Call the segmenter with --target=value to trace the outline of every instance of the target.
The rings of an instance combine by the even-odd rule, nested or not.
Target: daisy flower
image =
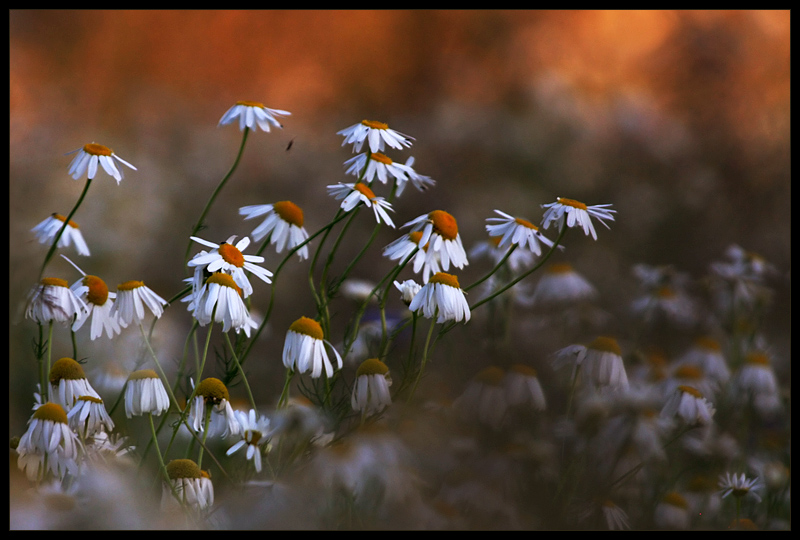
[[[410,227],[412,232],[421,231],[422,235],[417,244],[423,246],[427,246],[427,258],[438,257],[442,271],[448,271],[451,263],[457,268],[462,268],[468,264],[467,257],[459,233],[456,219],[450,214],[442,210],[435,210],[427,214],[424,214],[406,223],[403,227]]]
[[[311,378],[318,378],[321,374],[324,366],[326,374],[329,378],[333,375],[334,369],[326,352],[325,345],[329,346],[334,353],[338,364],[338,369],[342,368],[343,362],[342,358],[332,345],[324,339],[324,335],[320,324],[315,320],[305,317],[301,317],[290,325],[286,335],[282,358],[284,366],[299,373],[311,372]]]
[[[499,244],[501,237],[496,236],[484,241],[477,242],[471,249],[469,253],[469,258],[486,258],[491,260],[495,266],[505,258],[509,251],[510,247],[500,248]],[[531,268],[535,260],[535,255],[531,251],[523,249],[515,249],[508,257],[506,262],[510,270],[515,274],[527,268]]]
[[[533,291],[532,302],[537,305],[571,304],[595,299],[598,294],[596,288],[584,277],[579,273],[568,263],[558,263],[548,266]]]
[[[360,152],[365,140],[368,140],[369,149],[372,153],[383,152],[386,145],[396,149],[401,150],[405,147],[410,147],[414,138],[398,132],[389,128],[388,124],[376,121],[364,120],[363,121],[336,133],[345,137],[342,146],[353,143],[354,152]]]
[[[695,388],[686,385],[682,385],[677,387],[673,393],[669,396],[661,411],[661,416],[671,418],[676,417],[687,425],[709,425],[715,412],[713,405],[705,399],[701,393]]]
[[[721,489],[720,493],[723,498],[732,495],[737,498],[742,498],[746,497],[754,499],[758,502],[762,500],[758,492],[763,486],[758,478],[748,479],[744,473],[738,475],[726,472],[724,477],[720,475],[718,485]]]
[[[168,410],[170,406],[169,397],[163,383],[156,373],[150,369],[134,371],[130,374],[125,389],[125,409],[127,418],[147,414],[160,415]]]
[[[405,164],[395,162],[383,153],[377,152],[368,154],[362,153],[348,160],[344,164],[347,168],[346,173],[354,175],[362,181],[371,184],[376,178],[383,184],[387,184],[391,176],[394,180],[397,196],[400,196],[406,184],[410,181],[422,192],[436,183],[430,177],[418,174],[413,168],[414,158],[410,156]]]
[[[579,367],[596,387],[627,388],[629,384],[620,349],[617,341],[613,338],[605,336],[599,336],[588,345],[571,345],[556,352],[556,357],[553,367],[558,368],[568,363],[574,363],[573,374]]]
[[[353,410],[360,411],[364,414],[378,414],[392,403],[389,387],[392,383],[388,368],[385,364],[375,357],[364,361],[357,370],[351,398],[351,405]]]
[[[59,278],[42,278],[38,285],[30,291],[25,316],[32,319],[41,324],[49,322],[72,323],[74,317],[81,318],[88,309],[86,303],[82,300],[70,289],[67,281]]]
[[[66,217],[56,213],[53,214],[35,226],[31,231],[35,234],[38,241],[43,244],[52,244],[58,233],[64,225],[66,221]],[[69,247],[73,242],[79,255],[85,256],[89,256],[90,252],[77,223],[70,219],[66,225],[57,245],[58,248]]]
[[[234,281],[242,290],[244,299],[252,294],[253,290],[245,271],[251,272],[267,284],[271,283],[272,272],[255,264],[264,261],[264,257],[251,255],[243,255],[243,251],[250,245],[250,239],[245,237],[235,244],[231,243],[237,238],[233,235],[220,245],[197,237],[189,237],[194,241],[208,247],[213,248],[210,252],[203,251],[194,256],[187,264],[191,267],[200,267],[210,273],[221,271],[233,276]]]
[[[112,312],[113,306],[116,293],[110,292],[105,282],[99,277],[92,275],[88,275],[68,259],[64,257],[67,261],[75,267],[84,277],[73,284],[70,288],[75,295],[84,301],[87,308],[83,316],[78,318],[73,324],[72,330],[77,331],[88,319],[92,319],[90,330],[90,339],[94,340],[105,332],[108,338],[112,338],[115,334],[119,334],[125,325],[121,325],[118,315]]]
[[[526,247],[532,252],[537,255],[541,255],[542,251],[540,243],[552,248],[554,243],[545,237],[540,233],[538,228],[529,221],[522,218],[516,218],[499,210],[494,210],[500,217],[490,217],[485,220],[490,223],[486,225],[486,229],[490,236],[495,237],[500,237],[498,248],[502,249],[512,245],[516,245],[522,248]]]
[[[141,281],[128,281],[117,285],[116,300],[111,311],[111,316],[118,316],[121,326],[126,327],[132,323],[140,324],[143,321],[145,314],[144,308],[146,305],[156,318],[160,318],[164,311],[163,307],[169,303],[153,291]]]
[[[461,321],[468,322],[470,318],[470,309],[456,276],[442,272],[433,275],[429,280],[412,299],[409,308],[413,313],[422,310],[423,315],[427,318],[432,318],[438,314],[436,323],[441,323],[451,320],[457,322]]]
[[[70,411],[78,399],[82,396],[100,397],[88,381],[81,365],[73,359],[64,357],[54,362],[50,370],[48,377],[51,388],[51,393],[52,401],[62,406],[66,411]]]
[[[664,495],[661,500],[657,505],[654,512],[654,521],[657,528],[662,529],[684,530],[689,528],[690,522],[689,504],[685,497],[676,492],[672,491]]]
[[[238,334],[242,329],[249,338],[251,329],[259,327],[250,315],[244,302],[242,291],[235,282],[233,277],[225,273],[215,272],[208,277],[198,292],[182,300],[189,302],[188,309],[201,326],[205,326],[212,322],[223,323],[222,331],[227,332],[233,328]]]
[[[489,366],[478,373],[469,381],[463,393],[453,402],[453,406],[459,411],[465,421],[471,422],[478,421],[493,428],[498,429],[501,425],[508,408],[506,390],[504,386],[505,376],[505,371],[497,366]]]
[[[213,485],[208,474],[201,471],[197,463],[190,459],[176,459],[169,462],[166,466],[167,474],[171,485],[163,485],[161,504],[162,510],[168,510],[174,506],[176,495],[181,504],[193,509],[204,509],[213,505],[214,499]]]
[[[77,180],[86,172],[89,179],[93,179],[97,173],[98,167],[98,163],[108,175],[112,176],[119,184],[123,177],[122,168],[118,169],[114,161],[114,159],[134,170],[137,170],[135,166],[122,159],[118,156],[109,148],[103,145],[95,143],[85,144],[82,148],[69,153],[79,152],[70,165],[68,172],[73,178]]]
[[[244,206],[239,209],[239,214],[245,216],[245,220],[262,216],[266,216],[263,222],[252,231],[251,235],[256,242],[269,235],[271,244],[275,246],[277,253],[281,253],[285,247],[292,249],[306,241],[309,236],[304,227],[304,215],[302,209],[291,201],[280,201],[273,204]],[[309,255],[307,244],[303,246],[296,252],[300,259],[307,259]]]
[[[78,468],[77,461],[80,444],[76,434],[70,429],[66,412],[60,404],[48,402],[37,407],[28,423],[28,428],[21,438],[17,447],[18,459],[17,463],[20,470],[24,471],[28,479],[32,481],[40,481],[48,471],[62,479],[68,473],[75,474]]]
[[[608,208],[611,204],[588,206],[580,201],[558,197],[555,203],[541,205],[546,209],[543,219],[543,228],[547,229],[552,224],[558,225],[559,234],[565,226],[572,228],[578,226],[583,228],[584,232],[587,236],[591,234],[594,240],[598,240],[591,218],[593,217],[609,229],[604,220],[614,221],[613,214],[617,212]]]
[[[410,305],[413,299],[420,290],[421,290],[422,286],[418,284],[413,280],[406,280],[401,283],[397,281],[394,281],[394,285],[401,293],[401,298],[403,302],[408,306]]]
[[[419,243],[423,235],[422,231],[414,231],[403,236],[395,240],[385,247],[383,251],[383,255],[391,260],[405,261],[407,257],[413,254],[412,260],[414,273],[423,273],[423,283],[427,283],[430,275],[440,272],[439,257],[435,255],[428,257],[428,250],[430,243],[426,244],[419,249]]]
[[[249,413],[241,411],[234,411],[242,430],[242,439],[229,448],[225,455],[229,456],[245,446],[247,447],[246,454],[247,460],[253,460],[256,472],[261,472],[262,468],[261,450],[260,446],[264,445],[269,442],[270,430],[270,419],[264,416],[257,416],[256,411],[250,408]]]
[[[511,406],[529,405],[534,409],[540,411],[545,410],[546,406],[546,401],[541,384],[539,380],[535,369],[526,365],[514,364],[506,371],[503,382],[508,403]]]
[[[237,101],[222,117],[219,122],[219,125],[226,125],[232,123],[238,119],[240,131],[244,131],[245,127],[256,132],[259,127],[265,132],[270,132],[270,124],[277,128],[283,128],[282,124],[278,121],[277,117],[292,115],[287,111],[267,108],[262,103],[253,101]]]
[[[329,194],[337,200],[344,199],[340,207],[347,213],[357,206],[359,202],[373,209],[377,223],[383,222],[393,228],[395,227],[386,210],[393,211],[391,204],[382,197],[376,196],[372,190],[364,183],[360,182],[353,184],[338,183],[338,185],[331,185],[327,186]]]
[[[737,371],[731,390],[735,395],[735,400],[740,403],[751,399],[753,407],[760,413],[765,414],[774,413],[781,408],[780,394],[778,381],[767,354],[761,351],[754,351],[746,354],[743,365]]]
[[[192,401],[188,419],[189,423],[196,432],[204,432],[204,427],[208,428],[209,436],[221,432],[222,437],[241,433],[242,426],[238,421],[230,403],[230,398],[228,390],[222,381],[216,378],[208,377],[200,382],[195,389],[195,396]],[[203,426],[206,420],[207,408],[211,408],[210,426]],[[220,420],[224,421],[224,425],[219,426]]]
[[[724,383],[728,381],[730,377],[730,371],[720,343],[716,339],[706,336],[702,336],[695,339],[694,343],[677,361],[678,363],[692,365],[699,367],[711,378],[719,383]]]
[[[106,410],[102,398],[89,395],[84,395],[79,397],[72,408],[67,414],[67,416],[70,427],[84,439],[91,437],[102,430],[109,434],[114,428],[114,423]]]

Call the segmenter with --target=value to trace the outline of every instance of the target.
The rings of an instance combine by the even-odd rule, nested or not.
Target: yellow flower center
[[[201,478],[202,475],[199,467],[192,459],[176,459],[169,462],[166,466],[167,473],[170,479],[190,478],[193,479]]]
[[[132,372],[129,376],[129,380],[155,379],[159,378],[155,371],[151,369],[143,369],[145,370],[140,370]]]
[[[457,276],[442,272],[439,272],[430,278],[429,283],[440,284],[446,285],[452,287],[456,289],[460,288]]]
[[[127,281],[118,285],[117,288],[118,291],[127,291],[142,287],[144,286],[144,283],[141,281],[130,280],[132,281]]]
[[[97,404],[102,404],[103,400],[100,398],[92,396],[87,395],[83,395],[78,398],[78,401],[82,401],[89,402]]]
[[[43,278],[41,281],[41,285],[46,286],[51,286],[68,288],[68,281],[58,278]]]
[[[262,433],[258,431],[252,430],[247,430],[244,435],[246,440],[248,440],[249,444],[253,445],[257,445],[262,437]]]
[[[698,380],[702,379],[703,375],[702,370],[696,366],[688,365],[680,365],[675,371],[674,376],[679,379],[683,379]]]
[[[51,421],[57,423],[68,424],[67,414],[62,406],[56,403],[48,402],[37,408],[33,415],[34,418],[41,420]]]
[[[109,147],[95,143],[90,143],[83,146],[83,151],[87,153],[92,155],[105,156],[110,156],[114,153]]]
[[[238,286],[230,275],[223,272],[217,272],[208,277],[205,283],[212,284],[214,283],[219,285],[228,287],[236,290],[239,295],[242,296],[242,289]]]
[[[422,237],[422,231],[415,231],[408,234],[408,239],[418,245]],[[429,243],[425,243],[427,244],[422,248],[426,252],[429,246]]]
[[[315,320],[305,317],[301,317],[301,318],[293,322],[290,326],[289,330],[312,337],[312,338],[321,340],[325,338],[320,324]]]
[[[565,206],[569,206],[578,209],[583,210],[587,210],[587,206],[583,203],[572,199],[558,197],[557,200],[561,205]]]
[[[769,360],[766,354],[759,352],[754,352],[747,355],[745,362],[748,364],[754,365],[769,366]]]
[[[49,373],[49,380],[51,384],[56,385],[63,379],[70,380],[78,380],[86,378],[85,373],[81,365],[75,360],[71,358],[65,357],[56,361],[52,366]]]
[[[209,377],[199,383],[196,389],[196,395],[203,397],[206,402],[217,404],[224,400],[229,402],[230,398],[228,390],[222,381],[216,378]]]
[[[528,377],[537,377],[537,371],[533,368],[529,366],[520,364],[513,364],[509,369],[509,371],[512,371]]]
[[[67,217],[53,212],[52,216],[56,219],[60,220],[61,222],[65,222]],[[78,224],[73,221],[74,220],[69,220],[68,223],[69,226],[75,229],[79,228]]]
[[[278,201],[273,206],[274,211],[278,214],[280,218],[290,224],[298,227],[302,227],[304,223],[304,215],[302,209],[290,201]]]
[[[572,266],[568,263],[557,263],[551,265],[547,268],[547,272],[553,274],[562,274],[571,273],[573,270]]]
[[[388,129],[388,124],[377,121],[363,120],[361,124],[372,129],[376,129],[383,130]]]
[[[695,344],[700,347],[710,350],[717,351],[721,350],[721,346],[720,346],[719,342],[712,338],[708,337],[700,337],[695,340]]]
[[[539,230],[537,226],[534,225],[530,222],[524,219],[520,218],[515,218],[515,223],[522,226],[526,227],[535,231]]]
[[[681,385],[677,387],[681,392],[686,393],[693,396],[694,397],[698,398],[698,399],[703,397],[701,392],[700,392],[696,389],[693,387],[685,385]]]
[[[456,220],[451,214],[441,210],[436,210],[429,213],[428,217],[433,222],[434,231],[447,240],[455,240],[458,235],[458,228]]]
[[[240,250],[233,245],[227,243],[223,243],[218,247],[218,252],[223,259],[228,263],[241,268],[244,264],[244,257]]]
[[[382,153],[379,152],[375,152],[370,155],[371,159],[378,162],[382,163],[386,165],[391,165],[393,162],[390,158]]]
[[[388,371],[388,366],[377,358],[371,358],[364,361],[357,370],[356,376],[367,375],[385,375]]]
[[[248,107],[261,108],[265,108],[265,107],[262,103],[254,101],[248,101],[244,100],[246,101],[237,101],[236,104],[237,105]]]
[[[656,292],[656,296],[660,298],[667,299],[673,298],[676,296],[674,291],[670,287],[666,286],[661,286]]]
[[[617,342],[614,338],[602,336],[599,336],[592,341],[588,346],[588,348],[598,351],[605,352],[610,352],[619,356],[621,356],[621,351]]]
[[[358,191],[365,196],[370,200],[374,200],[375,196],[374,192],[365,184],[360,182],[353,185],[353,189]]]
[[[685,498],[676,492],[669,492],[663,497],[662,501],[665,503],[679,508],[686,509],[688,508],[688,504]]]
[[[500,386],[502,385],[505,374],[504,370],[502,368],[495,366],[489,366],[481,371],[476,375],[474,380],[491,386]]]
[[[89,288],[87,295],[87,300],[91,303],[100,306],[104,305],[107,301],[109,292],[106,284],[101,278],[92,275],[88,275],[83,278],[83,284]]]

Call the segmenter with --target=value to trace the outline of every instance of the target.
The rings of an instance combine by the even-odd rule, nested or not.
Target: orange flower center
[[[504,370],[502,368],[495,366],[489,366],[481,371],[475,376],[475,380],[491,386],[500,386],[502,385],[505,374]]]
[[[530,222],[524,219],[520,218],[515,218],[515,223],[522,226],[526,227],[535,231],[539,230],[537,226],[534,225]]]
[[[697,398],[703,398],[702,393],[693,387],[684,385],[680,385],[679,387],[678,385],[679,390],[683,392],[691,395]]]
[[[96,276],[88,275],[84,277],[83,282],[89,289],[87,296],[87,300],[91,303],[100,306],[104,305],[107,301],[109,292],[107,286],[103,280]]]
[[[244,266],[244,258],[240,250],[233,245],[227,243],[223,243],[218,247],[218,252],[226,262],[240,268]]]
[[[769,366],[769,360],[766,354],[758,352],[754,352],[747,355],[746,359],[746,363],[756,365]]]
[[[393,162],[389,157],[379,152],[376,152],[371,154],[371,159],[378,162],[382,163],[386,165],[391,165]]]
[[[361,123],[366,126],[372,129],[378,129],[383,130],[388,129],[388,124],[381,122],[377,121],[363,120]]]
[[[237,101],[236,104],[237,105],[248,107],[261,108],[265,108],[265,107],[262,103],[254,101]]]
[[[307,335],[315,339],[321,340],[325,338],[320,324],[316,321],[306,317],[302,317],[290,325],[290,330],[301,334]]]
[[[701,380],[703,375],[702,370],[695,366],[689,365],[683,365],[678,367],[675,371],[674,376],[677,378],[682,379]]]
[[[436,210],[429,213],[428,217],[433,222],[434,231],[447,240],[455,240],[458,235],[458,228],[456,220],[451,214],[441,210]]]
[[[43,278],[41,281],[41,285],[46,286],[55,286],[68,288],[68,281],[58,278]]]
[[[279,201],[274,204],[273,208],[280,218],[290,224],[298,227],[302,227],[304,223],[304,215],[302,209],[290,201]]]
[[[610,352],[619,356],[621,356],[621,351],[617,342],[614,338],[602,336],[599,336],[591,342],[588,346],[588,348],[599,351],[604,352]]]
[[[422,237],[422,231],[415,231],[408,234],[408,238],[413,242],[418,245]],[[429,243],[425,243],[427,244],[422,248],[426,252],[429,246]]]
[[[365,196],[371,201],[375,198],[374,192],[365,184],[359,182],[359,183],[354,184],[353,188],[361,193]]]
[[[66,222],[66,217],[62,215],[53,212],[52,217],[59,220],[62,222]],[[69,226],[75,229],[79,228],[78,224],[71,220],[69,220],[68,223]]]
[[[95,143],[88,143],[83,148],[84,152],[92,155],[105,156],[110,156],[114,153],[109,147]]]
[[[547,272],[553,274],[562,274],[571,273],[573,270],[572,266],[568,263],[557,263],[551,265],[547,268]]]
[[[446,285],[458,289],[460,288],[458,280],[456,276],[443,272],[439,272],[430,278],[429,282],[436,284],[436,283]]]
[[[223,272],[217,272],[208,277],[205,283],[216,284],[232,288],[241,296],[242,292],[241,288],[238,286],[230,275]]]
[[[68,421],[66,413],[63,407],[57,403],[49,402],[37,408],[33,415],[34,418],[42,420],[48,420],[57,423],[68,424]]]
[[[141,281],[130,280],[132,281],[127,281],[118,285],[117,288],[118,291],[127,291],[142,287],[144,286],[144,283]]]
[[[556,198],[560,204],[564,206],[568,206],[582,210],[587,210],[587,206],[583,203],[572,199],[564,198]]]
[[[720,345],[719,342],[709,337],[698,337],[695,342],[697,346],[710,350],[718,351],[722,349]]]

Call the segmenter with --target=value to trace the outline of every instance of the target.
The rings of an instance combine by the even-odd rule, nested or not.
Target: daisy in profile
[[[713,405],[705,399],[701,393],[695,388],[686,385],[682,385],[677,387],[674,391],[668,398],[661,411],[661,416],[669,418],[677,418],[685,424],[690,426],[697,425],[701,425],[705,426],[711,424],[712,418],[715,412]]]
[[[91,318],[90,337],[92,341],[102,335],[104,331],[109,339],[120,333],[122,326],[116,313],[112,313],[116,293],[110,292],[105,282],[97,276],[88,275],[68,259],[63,257],[69,262],[85,277],[74,283],[70,288],[74,294],[84,302],[87,308],[82,317],[77,318],[72,327],[73,332],[79,330],[87,320]]]
[[[400,292],[403,303],[409,306],[415,296],[421,290],[422,286],[417,283],[413,280],[406,280],[401,283],[397,281],[394,281],[394,285]]]
[[[242,438],[227,450],[226,455],[230,456],[241,448],[246,447],[246,459],[253,461],[257,473],[260,473],[262,469],[262,461],[261,456],[262,450],[261,446],[268,444],[271,434],[269,418],[257,415],[255,410],[250,409],[248,413],[241,411],[234,411],[242,430],[241,433]]]
[[[540,279],[535,288],[531,300],[534,305],[549,306],[563,304],[573,304],[592,300],[596,298],[598,293],[594,286],[568,263],[555,263],[545,268],[544,274]]]
[[[420,247],[419,243],[423,235],[422,231],[414,231],[400,237],[386,246],[383,251],[383,255],[391,260],[397,260],[400,264],[413,254],[411,261],[414,273],[422,273],[422,279],[423,283],[427,283],[430,275],[440,272],[439,258],[435,255],[429,257],[428,254],[429,243]]]
[[[225,242],[218,244],[196,237],[189,237],[195,242],[214,249],[208,252],[203,251],[194,256],[188,263],[189,267],[201,268],[210,273],[221,271],[232,276],[236,284],[242,289],[243,297],[246,298],[252,294],[253,289],[245,271],[251,272],[267,284],[271,283],[272,272],[256,264],[264,261],[264,257],[251,255],[245,255],[241,253],[250,245],[250,239],[246,236],[234,245],[233,241],[237,239],[235,235],[228,238]]]
[[[746,355],[743,363],[736,372],[731,389],[734,401],[738,403],[750,403],[756,411],[764,415],[777,412],[781,409],[781,402],[779,384],[767,352],[756,350]]]
[[[629,385],[628,379],[622,357],[621,350],[615,338],[604,336],[598,336],[588,345],[571,345],[556,352],[556,358],[553,366],[557,368],[572,362],[574,371],[580,368],[590,382],[598,388],[606,387],[626,389]]]
[[[541,243],[552,249],[554,243],[542,235],[539,231],[538,227],[534,225],[529,221],[522,218],[516,218],[499,210],[493,211],[501,217],[490,217],[485,220],[490,223],[486,225],[486,229],[491,237],[500,237],[498,248],[503,249],[512,245],[516,245],[522,248],[527,248],[536,255],[541,255],[542,252]]]
[[[660,529],[685,530],[689,528],[690,522],[689,504],[685,497],[674,491],[666,493],[656,506],[654,513],[654,524]]]
[[[327,378],[331,378],[334,372],[334,368],[325,349],[326,344],[333,352],[340,370],[343,364],[342,357],[330,343],[324,339],[324,334],[319,322],[306,317],[301,317],[290,325],[286,335],[282,358],[285,367],[301,374],[310,371],[312,378],[319,378],[324,367]]]
[[[213,377],[208,377],[200,382],[196,387],[189,414],[188,422],[196,432],[203,432],[207,427],[209,435],[213,436],[219,433],[223,437],[230,435],[238,435],[241,431],[242,427],[237,418],[230,403],[229,391],[223,382]],[[209,424],[205,425],[208,420]]]
[[[433,275],[414,297],[409,306],[409,310],[413,312],[421,311],[426,318],[438,317],[436,323],[442,323],[451,320],[457,322],[463,321],[468,322],[471,315],[469,306],[456,276],[442,272]]]
[[[140,325],[145,316],[145,305],[156,318],[160,318],[168,302],[153,291],[141,281],[127,281],[117,286],[116,299],[111,311],[112,316],[118,316],[121,326],[126,327],[132,323]]]
[[[94,178],[97,172],[99,164],[105,172],[116,180],[118,185],[124,176],[121,168],[117,168],[114,160],[119,162],[134,170],[137,170],[135,166],[122,159],[118,156],[108,147],[93,142],[85,145],[81,148],[70,153],[79,152],[71,163],[68,172],[77,181],[85,172],[90,180]]]
[[[436,183],[428,176],[421,175],[413,169],[414,157],[409,157],[405,164],[395,162],[383,153],[377,152],[368,154],[362,153],[348,160],[344,164],[347,168],[346,173],[354,175],[362,181],[370,184],[376,179],[385,185],[392,177],[396,188],[396,195],[400,196],[405,186],[410,180],[421,192]]]
[[[245,220],[251,219],[262,216],[266,216],[260,225],[253,230],[251,235],[256,242],[267,236],[271,237],[269,242],[276,247],[276,253],[281,253],[286,246],[290,250],[306,241],[309,236],[304,227],[304,217],[303,210],[292,201],[280,201],[273,204],[244,206],[239,209],[239,214],[245,216]],[[307,259],[309,254],[307,245],[303,245],[296,253],[300,259]]]
[[[364,361],[357,370],[351,398],[351,405],[354,411],[360,411],[365,415],[380,413],[392,403],[389,387],[392,383],[388,368],[385,363],[376,358],[371,358]]]
[[[39,284],[29,292],[25,316],[41,324],[52,322],[58,322],[64,324],[71,324],[76,317],[81,319],[88,310],[88,306],[70,289],[67,281],[59,278],[52,278],[48,277],[41,280]]]
[[[495,265],[499,264],[506,256],[511,248],[509,247],[499,248],[501,237],[495,236],[482,241],[477,242],[470,250],[469,255],[470,259],[481,258],[485,258],[490,260]],[[524,249],[515,249],[505,261],[512,273],[516,274],[523,270],[532,267],[536,256],[530,250]]]
[[[694,340],[693,344],[677,361],[677,363],[697,366],[705,372],[707,376],[721,384],[726,383],[729,379],[731,374],[721,345],[718,340],[708,336],[700,336]]]
[[[593,217],[605,226],[610,229],[605,220],[614,221],[613,214],[617,212],[608,208],[611,204],[588,206],[580,201],[558,197],[555,203],[541,205],[546,209],[543,219],[543,228],[547,229],[552,224],[557,225],[560,234],[565,225],[570,228],[581,227],[586,235],[590,235],[597,241],[596,231],[592,222]]]
[[[89,396],[99,398],[100,396],[89,383],[82,367],[78,362],[71,358],[64,357],[54,362],[50,370],[48,377],[51,389],[50,393],[52,401],[62,406],[66,411],[70,411],[77,401],[82,396]]]
[[[126,384],[124,397],[125,403],[125,410],[127,418],[149,414],[158,416],[167,411],[170,405],[169,397],[163,383],[154,370],[146,369],[132,372]]]
[[[378,224],[382,221],[387,225],[394,228],[395,226],[388,214],[386,210],[393,211],[391,204],[382,197],[376,196],[372,190],[364,183],[359,182],[354,184],[339,183],[338,185],[331,185],[327,186],[329,194],[337,200],[344,199],[341,204],[341,208],[346,212],[350,211],[360,203],[372,209]]]
[[[208,474],[202,471],[192,459],[176,459],[169,462],[166,467],[170,485],[165,484],[162,491],[161,506],[162,510],[168,510],[175,507],[177,501],[183,506],[197,510],[205,509],[213,505],[214,499],[213,485]]]
[[[235,282],[231,275],[221,272],[215,272],[208,277],[200,289],[194,294],[183,299],[189,302],[187,308],[201,326],[205,326],[212,322],[223,323],[222,331],[227,332],[232,329],[237,332],[244,331],[249,338],[251,329],[258,328],[258,324],[250,315],[244,302],[242,289]]]
[[[342,146],[348,144],[353,144],[353,152],[359,152],[367,139],[369,148],[372,153],[383,152],[386,145],[399,150],[412,146],[413,137],[408,136],[394,130],[390,129],[386,123],[376,121],[365,120],[338,132],[336,133],[345,137]]]
[[[508,408],[508,403],[505,385],[505,370],[497,366],[489,366],[478,373],[469,381],[463,393],[453,401],[453,406],[465,421],[472,422],[476,420],[495,429],[499,429]]]
[[[283,127],[276,117],[292,115],[287,111],[267,108],[262,103],[253,101],[237,101],[222,117],[219,122],[219,125],[226,125],[232,123],[238,119],[240,131],[244,131],[247,128],[256,132],[258,127],[265,132],[270,132],[270,125],[279,128]]]
[[[72,408],[67,414],[68,420],[70,427],[84,439],[92,437],[99,432],[111,433],[114,427],[114,423],[106,410],[103,400],[100,397],[88,395],[84,395],[79,397]]]
[[[751,498],[758,502],[762,501],[758,492],[763,488],[763,484],[756,478],[748,479],[743,472],[739,475],[726,472],[725,476],[720,475],[718,485],[721,489],[720,494],[723,499],[731,495],[738,499],[747,498]]]
[[[62,406],[56,403],[48,402],[37,407],[29,421],[27,430],[22,436],[16,449],[18,456],[17,464],[20,470],[24,471],[29,480],[38,482],[44,479],[45,475],[49,472],[62,480],[67,473],[76,474],[78,469],[77,461],[80,445],[77,435],[70,429],[66,412]]]
[[[31,231],[35,234],[38,241],[43,244],[49,244],[51,245],[58,233],[65,224],[66,217],[56,213],[53,214],[35,226]],[[73,242],[79,255],[85,256],[89,256],[90,252],[77,223],[69,219],[56,247],[61,248],[69,247]]]
[[[461,269],[468,264],[467,257],[460,236],[456,219],[450,214],[442,210],[435,210],[427,214],[424,214],[404,224],[401,228],[410,227],[411,232],[421,231],[422,235],[416,244],[426,246],[428,259],[437,257],[442,270],[448,271],[451,263],[457,268]]]
[[[506,371],[503,381],[507,400],[509,406],[529,406],[535,410],[542,411],[546,409],[546,401],[543,390],[535,369],[526,365],[514,364]]]

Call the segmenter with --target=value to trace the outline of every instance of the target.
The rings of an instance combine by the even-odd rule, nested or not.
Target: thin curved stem
[[[63,224],[56,235],[46,255],[40,270],[39,277],[39,281],[41,281],[45,269],[52,257],[57,247],[58,243],[70,221],[82,203],[88,191],[92,181],[92,178],[87,178],[86,183],[75,205],[65,219]]]

